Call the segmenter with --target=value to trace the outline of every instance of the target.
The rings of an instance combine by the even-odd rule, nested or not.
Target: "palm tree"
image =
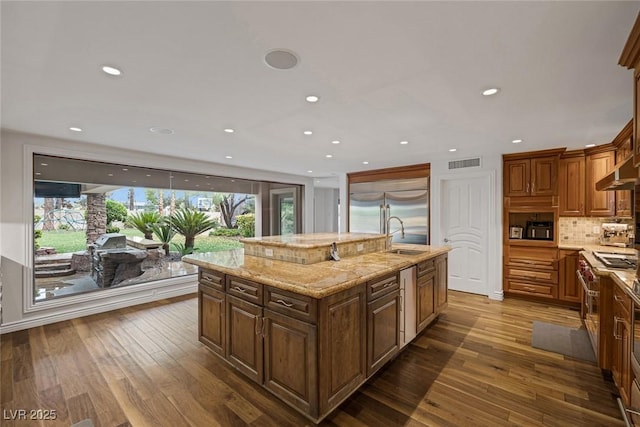
[[[163,218],[160,222],[155,224],[151,224],[149,227],[155,235],[163,244],[163,248],[167,257],[170,251],[170,247],[169,244],[173,237],[175,236],[176,232],[171,226],[170,222]]]
[[[192,209],[179,209],[171,217],[170,223],[174,231],[184,236],[185,238],[185,248],[193,248],[195,244],[195,236],[211,229],[215,227],[216,221],[210,218],[203,212]]]
[[[150,226],[159,222],[160,222],[161,218],[157,211],[151,211],[149,212],[139,212],[141,213],[130,214],[127,220],[128,225],[132,226],[144,234],[144,238],[151,240],[153,237],[153,232]]]

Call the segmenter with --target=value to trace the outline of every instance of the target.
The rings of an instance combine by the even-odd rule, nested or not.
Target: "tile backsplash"
[[[577,243],[594,244],[598,243],[600,233],[599,229],[602,223],[613,222],[609,219],[603,218],[579,217],[559,217],[559,243],[568,242]],[[629,220],[621,220],[620,223],[633,224],[633,222],[630,218]],[[598,232],[594,232],[594,227],[598,228]]]

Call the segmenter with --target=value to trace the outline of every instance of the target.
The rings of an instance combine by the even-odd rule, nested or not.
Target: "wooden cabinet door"
[[[620,190],[615,192],[616,213],[614,214],[618,217],[632,217],[633,213],[631,203],[632,196],[630,190]],[[616,164],[620,164],[629,156],[631,149],[631,138],[629,137],[616,151]]]
[[[560,159],[559,164],[559,186],[558,190],[559,196],[559,216],[585,216],[585,191],[586,187],[585,178],[585,160],[584,156],[575,157]]]
[[[262,307],[246,301],[232,295],[227,294],[227,316],[226,357],[229,362],[250,378],[260,384],[263,382],[263,353],[262,330],[263,326]]]
[[[630,323],[625,314],[618,310],[614,310],[614,344],[613,355],[611,365],[611,373],[623,401],[627,406],[629,403],[629,399],[631,380],[632,375],[630,361],[631,354],[630,343]]]
[[[559,274],[560,278],[559,287],[559,294],[558,296],[560,300],[578,303],[581,301],[582,288],[577,279],[576,272],[578,269],[578,261],[579,255],[578,251],[560,250],[559,253],[560,260],[559,265]]]
[[[595,186],[596,182],[602,178],[614,168],[615,151],[608,151],[608,152],[593,154],[587,157],[586,162],[586,167],[587,187],[586,191],[587,199],[587,215],[592,216],[615,216],[615,192],[611,191],[596,191]]]
[[[640,67],[634,71],[634,115],[633,119],[634,119],[633,127],[634,163],[636,166],[640,165],[640,145],[639,141],[640,135],[640,130],[639,126],[640,118]]]
[[[315,418],[318,414],[317,397],[317,330],[316,326],[267,309],[264,309],[264,386],[281,399]]]
[[[363,285],[323,298],[320,302],[318,326],[319,340],[319,365],[318,372],[320,413],[324,414],[336,407],[366,380],[366,293]]]
[[[416,291],[416,332],[419,333],[435,318],[435,302],[434,298],[435,294],[435,269],[423,275],[418,277]]]
[[[522,196],[530,196],[531,166],[530,159],[519,159],[517,160],[509,160],[504,162],[504,186],[505,184],[504,195],[507,197]]]
[[[368,304],[367,313],[367,329],[368,333],[367,350],[367,376],[370,376],[396,355],[400,347],[400,292],[397,290],[373,301]]]
[[[436,315],[440,313],[447,307],[448,301],[448,269],[447,267],[448,259],[447,255],[441,255],[435,259],[435,294],[434,298],[435,304],[435,309]]]
[[[208,286],[199,284],[199,340],[213,351],[223,357],[225,356],[225,294]]]
[[[546,157],[532,158],[530,171],[531,177],[531,187],[530,194],[533,196],[548,196],[557,194],[557,179],[558,159],[555,155]]]

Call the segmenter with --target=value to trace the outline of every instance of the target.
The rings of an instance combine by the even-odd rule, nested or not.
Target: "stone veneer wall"
[[[87,196],[87,212],[86,216],[87,231],[86,229],[87,244],[94,243],[100,235],[106,233],[107,218],[106,213],[106,195],[103,193],[94,194],[90,192]]]
[[[594,232],[594,227],[600,228],[602,223],[613,222],[611,219],[604,218],[582,217],[559,217],[559,244],[571,242],[572,243],[597,244],[601,232]],[[619,221],[622,223],[633,225],[633,221],[629,219]]]
[[[326,246],[311,248],[306,248],[286,247],[271,245],[266,245],[263,243],[250,243],[244,242],[244,253],[248,255],[302,264],[312,264],[329,260],[330,256],[330,247]],[[336,242],[339,256],[342,257],[378,252],[385,250],[385,236],[364,241],[350,242]],[[273,250],[273,256],[266,256],[266,249]],[[358,245],[362,245],[362,249],[358,251]]]

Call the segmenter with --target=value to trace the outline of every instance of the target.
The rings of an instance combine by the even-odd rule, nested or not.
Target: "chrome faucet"
[[[386,250],[390,250],[392,247],[392,237],[390,231],[390,220],[395,218],[399,221],[401,229],[400,228],[401,234],[401,238],[404,239],[405,235],[404,225],[402,220],[399,217],[395,216],[391,216],[387,219],[386,224],[386,235],[385,246]],[[398,231],[397,229],[394,233]]]

